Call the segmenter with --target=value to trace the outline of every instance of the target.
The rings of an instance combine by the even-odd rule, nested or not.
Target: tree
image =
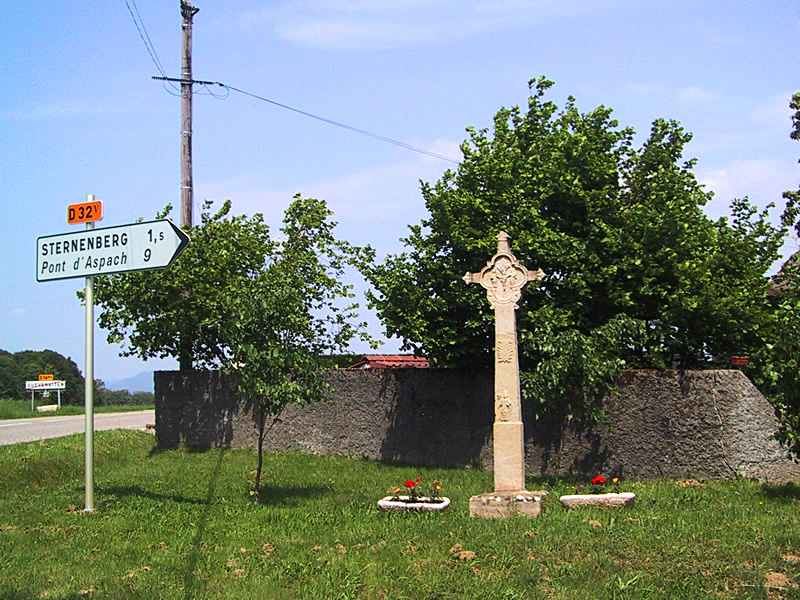
[[[18,371],[17,365],[13,355],[5,350],[0,350],[0,399],[12,399],[18,397],[22,388],[22,383],[24,380]]]
[[[27,380],[36,380],[39,374],[52,374],[55,380],[65,380],[65,388],[61,393],[62,404],[80,404],[84,402],[84,379],[77,365],[72,359],[52,350],[33,351],[26,350],[14,353],[13,357],[16,364],[16,373],[19,378],[15,383],[18,391],[13,397],[22,399],[27,396],[22,383]]]
[[[701,187],[692,171],[695,161],[681,158],[690,137],[676,121],[656,120],[644,145],[633,148],[633,129],[620,127],[605,106],[582,114],[571,96],[562,110],[543,97],[553,83],[542,78],[532,81],[527,110],[501,108],[494,117],[493,130],[468,128],[469,139],[462,144],[463,161],[433,185],[423,183],[422,191],[430,216],[410,229],[405,252],[377,265],[366,264],[361,268],[375,289],[369,296],[388,334],[402,338],[404,348],[428,356],[435,365],[488,368],[492,359],[492,318],[479,289],[462,284],[461,274],[481,267],[493,255],[495,235],[502,229],[512,236],[512,251],[528,268],[540,268],[547,274],[541,285],[525,287],[518,317],[523,393],[542,409],[557,406],[573,417],[587,409],[581,390],[600,392],[609,388],[621,367],[692,367],[725,360],[729,354],[751,352],[760,341],[757,325],[767,305],[765,270],[775,261],[784,231],[769,224],[766,213],[756,214],[746,199],[735,201],[733,222],[709,219],[701,209],[712,195]]]
[[[777,285],[772,298],[773,304],[772,321],[766,330],[764,347],[756,356],[757,363],[764,366],[752,373],[753,378],[774,406],[781,426],[777,437],[794,454],[795,458],[800,459],[800,253],[795,253],[785,263],[775,278]],[[784,191],[783,197],[786,201],[786,207],[782,216],[783,225],[793,229],[800,237],[800,189]],[[791,139],[800,140],[800,92],[793,95],[789,105],[793,109]]]
[[[181,340],[192,339],[191,356],[199,366],[218,367],[236,375],[240,391],[257,404],[256,416],[259,428],[258,464],[253,493],[258,503],[267,418],[275,420],[288,403],[305,403],[323,399],[330,389],[318,375],[330,364],[325,355],[343,351],[356,335],[369,342],[365,324],[356,321],[358,305],[353,303],[351,286],[341,282],[347,264],[364,263],[372,252],[336,239],[332,233],[335,225],[324,201],[297,196],[285,212],[281,241],[272,240],[260,214],[250,217],[228,217],[231,206],[228,200],[217,214],[210,214],[210,201],[205,203],[201,224],[188,230],[192,243],[168,270],[97,277],[95,285],[95,301],[101,306],[100,325],[109,330],[108,342],[124,343],[122,355],[179,357],[183,351]],[[170,206],[158,218],[168,215]]]
[[[181,364],[192,363],[200,367],[215,367],[226,359],[226,343],[221,334],[222,325],[228,316],[225,311],[230,290],[240,288],[260,273],[271,250],[268,227],[259,213],[249,218],[245,216],[229,216],[232,204],[227,200],[218,212],[211,214],[211,201],[205,201],[200,224],[186,230],[192,242],[169,269],[111,275],[95,278],[95,302],[100,308],[99,325],[108,331],[108,342],[122,344],[121,356],[182,358]],[[171,210],[170,205],[156,218],[165,218]]]
[[[222,333],[232,355],[227,368],[237,375],[241,392],[257,402],[256,418],[258,425],[258,462],[253,491],[254,502],[258,503],[263,460],[263,445],[268,417],[275,421],[288,403],[303,404],[324,399],[330,388],[319,376],[324,367],[323,356],[343,351],[352,337],[359,336],[368,341],[364,323],[355,322],[358,306],[352,303],[351,286],[341,282],[346,266],[363,258],[363,250],[335,238],[333,234],[334,223],[329,220],[331,214],[324,201],[297,196],[285,213],[282,242],[271,244],[266,268],[253,278],[239,280],[237,289],[228,294],[224,313],[233,316],[224,322]]]

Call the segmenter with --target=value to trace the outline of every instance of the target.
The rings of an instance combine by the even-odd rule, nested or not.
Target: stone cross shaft
[[[509,235],[501,231],[497,236],[497,252],[479,273],[467,272],[463,278],[466,283],[480,283],[487,291],[487,297],[495,314],[495,413],[493,445],[494,455],[494,479],[496,492],[525,490],[524,463],[524,432],[522,420],[517,336],[515,314],[522,287],[528,282],[542,280],[545,274],[540,270],[530,271],[523,266],[510,251]]]

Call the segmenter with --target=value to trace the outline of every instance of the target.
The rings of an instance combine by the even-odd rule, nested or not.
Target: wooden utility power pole
[[[184,0],[180,0],[180,5],[182,17],[182,61],[181,84],[181,227],[186,228],[192,227],[193,219],[192,136],[192,25],[193,17],[199,10]],[[192,370],[192,332],[184,331],[181,334],[179,353],[179,368],[183,370]]]
[[[182,61],[181,84],[181,227],[191,227],[193,223],[192,209],[193,205],[192,154],[192,25],[193,16],[200,10],[192,6],[184,0],[180,0],[180,5],[182,17]]]

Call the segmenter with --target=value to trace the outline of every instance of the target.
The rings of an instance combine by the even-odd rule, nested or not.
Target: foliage
[[[404,348],[429,357],[433,365],[486,368],[492,363],[493,319],[483,290],[460,281],[465,272],[479,270],[496,251],[495,235],[502,229],[512,237],[512,252],[529,269],[541,268],[547,274],[542,283],[525,287],[517,316],[523,392],[541,410],[556,408],[576,417],[592,411],[583,395],[607,391],[621,367],[697,367],[724,361],[730,354],[752,352],[761,341],[760,328],[766,306],[767,269],[775,261],[784,231],[769,224],[766,213],[756,213],[746,198],[733,202],[733,219],[710,220],[701,209],[710,197],[693,175],[694,161],[681,158],[691,137],[676,121],[656,120],[642,147],[633,147],[633,129],[619,127],[606,106],[582,114],[571,96],[561,110],[544,96],[553,83],[543,78],[532,82],[527,110],[502,108],[494,117],[493,130],[468,128],[469,139],[462,144],[463,159],[455,171],[447,171],[438,182],[421,186],[430,216],[410,229],[405,252],[361,269],[376,290],[369,296],[388,334],[402,338]]]
[[[121,356],[137,356],[145,360],[152,357],[184,357],[182,364],[192,363],[199,368],[216,366],[226,358],[227,344],[221,333],[230,291],[241,288],[262,270],[272,245],[268,228],[259,213],[249,218],[245,216],[229,216],[232,204],[227,200],[218,212],[211,213],[212,202],[205,201],[199,225],[184,228],[192,242],[170,268],[162,270],[116,274],[95,278],[95,302],[100,308],[99,325],[108,331],[108,342],[122,344]],[[166,218],[172,209],[168,205],[156,218]],[[184,360],[187,353],[192,361]]]
[[[104,382],[99,379],[95,379],[95,383],[93,397],[94,405],[97,406],[111,405],[116,406],[123,406],[150,405],[154,404],[154,394],[150,392],[131,392],[127,390],[111,390],[106,387]]]
[[[469,517],[469,497],[492,488],[491,471],[415,467],[413,477],[445,479],[451,507],[444,513],[382,513],[375,504],[388,482],[402,482],[409,477],[409,468],[344,457],[317,457],[294,453],[271,454],[260,506],[243,503],[242,482],[250,477],[254,453],[244,450],[215,449],[199,453],[189,449],[155,452],[153,436],[133,431],[98,431],[94,439],[98,474],[94,515],[83,515],[83,436],[0,447],[0,469],[4,479],[0,499],[0,598],[157,598],[165,600],[203,599],[420,598],[501,600],[543,598],[556,600],[645,599],[800,598],[798,571],[800,552],[800,487],[767,485],[743,479],[707,483],[664,480],[624,481],[624,490],[638,494],[636,504],[623,512],[597,508],[578,511],[564,510],[557,499],[578,481],[529,478],[527,489],[549,491],[540,518],[486,521]],[[783,589],[768,589],[766,576],[784,575]]]
[[[767,330],[767,342],[756,357],[756,363],[764,366],[750,374],[775,407],[781,426],[778,437],[792,452],[796,458],[800,460],[800,254],[796,253],[786,261],[775,279],[776,291],[773,296],[772,322]],[[795,228],[796,235],[800,235],[800,189],[786,191],[783,195],[787,203],[782,217],[784,226]],[[793,125],[790,137],[800,141],[800,93],[795,93],[789,105],[795,111],[792,117]]]
[[[355,322],[358,305],[352,303],[351,286],[342,282],[346,266],[361,256],[362,250],[334,237],[333,232],[335,225],[324,201],[297,195],[286,211],[282,231],[282,241],[269,243],[266,267],[254,277],[240,280],[236,289],[228,291],[223,313],[236,316],[226,320],[221,331],[232,357],[224,364],[238,375],[240,391],[258,402],[259,441],[258,446],[258,467],[254,488],[254,500],[258,503],[266,419],[276,419],[288,402],[301,404],[324,399],[330,388],[318,375],[326,366],[321,356],[344,351],[350,340],[359,335],[366,341],[365,324]]]
[[[29,398],[30,392],[25,391],[25,381],[37,380],[39,374],[52,374],[55,380],[65,380],[65,389],[61,391],[61,398],[62,404],[84,404],[84,379],[77,365],[72,359],[52,350],[33,351],[27,350],[14,353],[10,353],[4,350],[0,350],[0,398],[17,399]]]

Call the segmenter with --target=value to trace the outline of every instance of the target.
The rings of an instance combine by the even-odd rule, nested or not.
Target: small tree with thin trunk
[[[321,356],[344,351],[350,340],[357,336],[369,341],[364,324],[355,322],[358,305],[353,303],[352,286],[341,282],[347,265],[354,262],[364,251],[334,237],[332,215],[324,201],[297,196],[284,215],[283,241],[273,243],[264,271],[230,295],[224,335],[231,353],[228,370],[237,374],[240,392],[256,402],[255,415],[258,431],[258,464],[252,495],[258,504],[263,462],[263,446],[269,418],[274,423],[286,405],[292,403],[304,404],[324,399],[331,388],[320,377],[323,367]]]

